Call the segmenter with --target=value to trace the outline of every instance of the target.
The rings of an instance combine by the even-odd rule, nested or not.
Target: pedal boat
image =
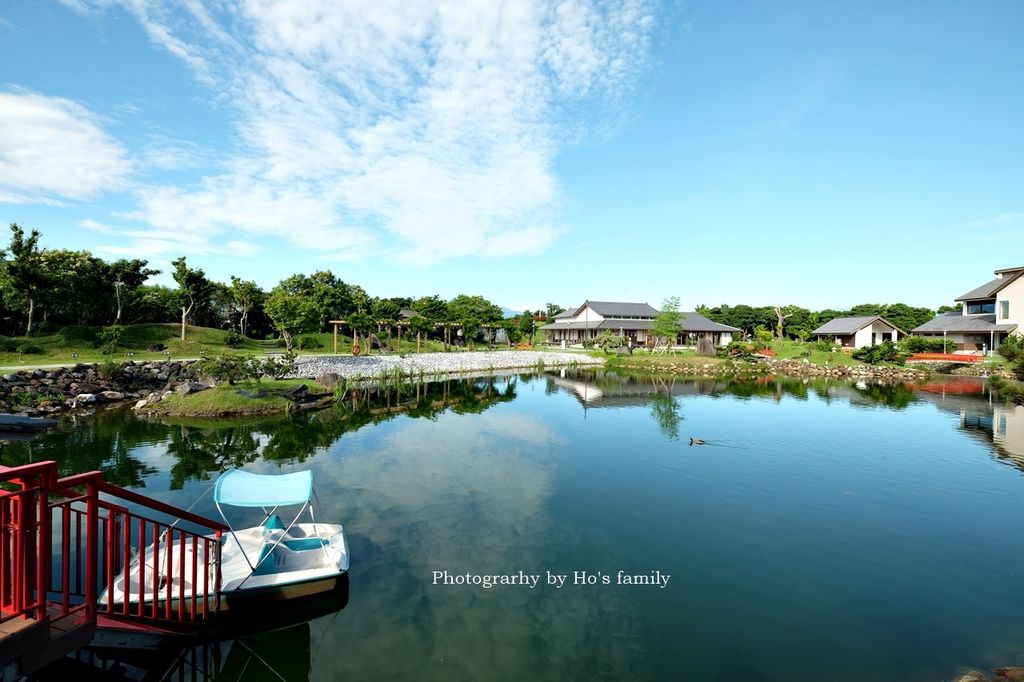
[[[303,600],[337,589],[349,568],[348,544],[341,525],[316,522],[313,515],[313,492],[311,471],[306,471],[277,475],[262,475],[239,470],[230,470],[220,476],[215,485],[214,502],[229,531],[221,536],[219,549],[216,542],[206,543],[220,558],[220,591],[216,592],[217,555],[207,564],[204,544],[178,540],[168,544],[166,533],[135,556],[128,568],[115,579],[112,590],[103,592],[98,601],[102,607],[112,600],[116,611],[128,601],[131,611],[138,607],[141,598],[143,612],[152,606],[155,597],[160,608],[167,607],[164,594],[170,596],[170,609],[176,610],[181,599],[185,608],[204,599],[218,611],[239,610],[256,611],[270,604]],[[231,507],[262,509],[264,517],[260,525],[236,530],[224,510]],[[285,524],[278,512],[280,508],[297,508],[291,523]],[[210,572],[190,570],[193,566],[208,566]],[[308,509],[309,522],[298,522]]]

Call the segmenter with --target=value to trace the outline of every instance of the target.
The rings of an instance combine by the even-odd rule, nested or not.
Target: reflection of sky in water
[[[304,463],[255,461],[245,468],[266,472],[310,467],[315,471],[319,518],[344,522],[352,549],[351,598],[346,610],[310,623],[311,679],[637,679],[776,680],[809,679],[935,680],[953,678],[959,666],[993,667],[1018,663],[1024,634],[1018,567],[1024,544],[1021,470],[1024,416],[992,405],[987,398],[794,383],[728,387],[718,382],[600,383],[601,399],[582,402],[578,391],[541,380],[519,383],[516,400],[494,404],[480,414],[439,413],[433,419],[401,417],[327,438]],[[659,570],[672,575],[668,588],[586,587],[473,587],[431,585],[433,570],[480,573],[618,571],[637,573]],[[168,442],[149,434],[131,453],[159,470],[146,478],[146,493],[188,507],[211,483],[188,480],[183,491],[170,491]],[[664,415],[671,414],[679,439],[666,438]],[[654,389],[672,398],[651,410]],[[260,453],[268,444],[267,434],[251,434]],[[194,510],[215,514],[207,497]],[[691,448],[689,437],[704,438],[708,445]],[[207,441],[217,443],[218,431],[206,430]],[[264,427],[279,436],[285,426]]]

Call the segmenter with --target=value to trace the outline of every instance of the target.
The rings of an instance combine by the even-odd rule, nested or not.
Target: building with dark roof
[[[832,340],[844,347],[859,348],[879,344],[886,340],[896,342],[900,336],[906,336],[905,332],[883,318],[879,316],[861,316],[857,317],[843,317],[835,318],[811,332],[812,338]]]
[[[653,338],[648,333],[659,311],[646,303],[592,301],[588,300],[576,308],[557,315],[552,323],[539,329],[545,333],[548,342],[565,346],[581,345],[586,341],[595,338],[606,330],[623,338],[624,345],[635,346],[653,346]],[[740,329],[714,322],[696,312],[681,312],[680,330],[675,345],[680,346],[695,345],[699,338],[706,338],[716,345],[727,345]]]
[[[1024,325],[1024,266],[995,270],[996,278],[959,296],[955,300],[962,304],[961,310],[940,315],[910,331],[923,336],[940,337],[955,344],[955,352],[973,354],[994,352],[1009,334],[1020,333]]]

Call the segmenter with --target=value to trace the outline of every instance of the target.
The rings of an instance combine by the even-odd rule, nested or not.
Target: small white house
[[[888,340],[895,343],[901,335],[906,336],[905,332],[879,316],[837,317],[814,330],[811,334],[811,338],[833,340],[845,348],[859,348],[876,345]]]

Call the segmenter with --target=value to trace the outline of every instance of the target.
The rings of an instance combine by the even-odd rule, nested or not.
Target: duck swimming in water
[[[691,446],[696,445],[704,445],[705,443],[706,442],[702,439],[695,439],[691,437],[689,445]]]

